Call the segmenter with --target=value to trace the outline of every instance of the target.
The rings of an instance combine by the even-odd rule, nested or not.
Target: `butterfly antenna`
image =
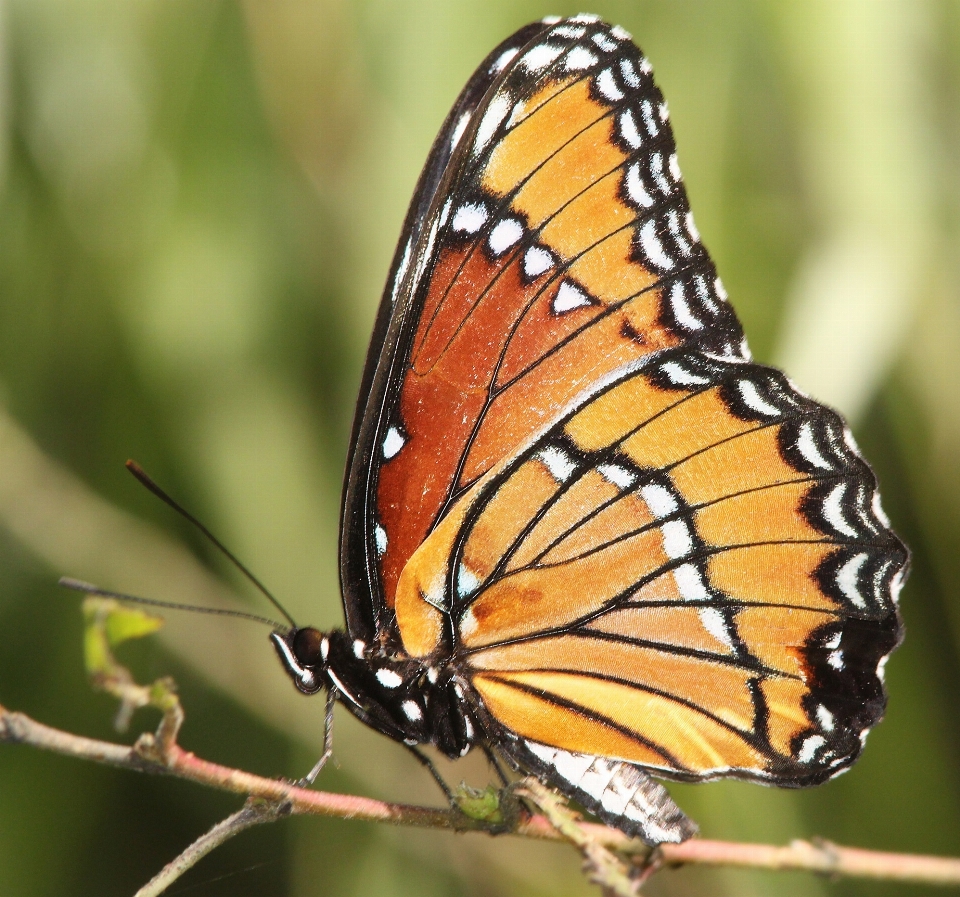
[[[197,528],[273,605],[286,619],[293,628],[297,628],[295,621],[281,604],[249,569],[211,533],[209,529],[170,496],[133,460],[128,460],[125,465],[128,471],[146,488]]]
[[[265,617],[237,610],[197,606],[146,598],[103,589],[86,582],[67,577],[61,577],[58,584],[63,587],[89,595],[105,597],[127,602],[167,609],[181,610],[214,615],[235,617],[265,624],[276,630],[283,630],[283,625]]]

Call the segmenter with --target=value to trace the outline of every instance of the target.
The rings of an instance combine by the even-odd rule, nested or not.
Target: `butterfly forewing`
[[[390,364],[379,393],[372,391],[352,464],[364,486],[348,497],[345,560],[353,577],[355,556],[367,556],[371,592],[391,608],[402,567],[459,494],[555,419],[576,396],[619,367],[658,349],[694,342],[728,354],[741,353],[742,333],[695,230],[680,177],[666,106],[652,79],[650,65],[623,32],[594,22],[566,20],[544,28],[523,47],[496,51],[491,65],[503,66],[474,110],[453,122],[459,138],[431,223],[422,225],[414,247],[401,240],[408,273],[387,291],[395,322],[380,353]]]

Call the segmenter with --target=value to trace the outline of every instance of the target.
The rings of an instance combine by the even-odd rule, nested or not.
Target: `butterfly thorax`
[[[321,634],[317,629],[305,628],[284,633],[273,632],[271,639],[286,671],[300,692],[312,694],[323,689],[335,689],[342,703],[362,722],[407,745],[432,744],[450,758],[464,756],[475,742],[477,729],[454,670],[447,664],[431,665],[428,660],[384,653],[378,645],[351,638],[343,629]]]

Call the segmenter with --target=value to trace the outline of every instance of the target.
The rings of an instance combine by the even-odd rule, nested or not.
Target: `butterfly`
[[[343,495],[339,551],[346,630],[290,629],[271,636],[286,670],[302,693],[326,691],[363,722],[408,746],[430,745],[452,758],[479,746],[575,800],[602,820],[651,844],[683,841],[697,830],[653,776],[690,782],[730,776],[786,787],[815,785],[850,767],[884,709],[883,666],[903,635],[897,605],[908,556],[880,507],[876,481],[841,417],[801,393],[782,372],[751,361],[743,330],[696,230],[679,170],[667,107],[647,61],[625,30],[584,15],[529,24],[493,50],[464,87],[433,145],[408,212],[376,321],[362,382]]]

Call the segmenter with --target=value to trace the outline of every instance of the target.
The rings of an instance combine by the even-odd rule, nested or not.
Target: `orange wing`
[[[672,350],[625,368],[581,400],[558,422],[465,494],[415,554],[400,577],[396,607],[405,649],[419,657],[440,650],[443,615],[454,619],[454,662],[465,670],[489,727],[520,736],[501,740],[520,759],[545,748],[628,761],[669,776],[691,780],[734,775],[796,786],[817,783],[853,762],[860,751],[863,733],[883,715],[882,664],[901,636],[895,601],[907,554],[880,511],[875,482],[838,415],[798,394],[781,373],[749,362],[725,360],[692,350]]]
[[[667,347],[690,344],[733,357],[742,355],[742,333],[694,227],[679,172],[667,110],[648,63],[624,32],[583,17],[541,26],[531,41],[498,48],[478,72],[489,79],[481,102],[450,117],[437,146],[455,145],[429,211],[420,212],[417,240],[401,241],[396,274],[385,301],[393,328],[371,351],[367,397],[348,478],[342,551],[349,620],[355,630],[357,581],[365,581],[378,602],[378,635],[390,630],[397,583],[407,561],[462,494],[539,432],[551,425],[578,395],[625,364]],[[464,95],[474,97],[478,89],[472,81]]]

